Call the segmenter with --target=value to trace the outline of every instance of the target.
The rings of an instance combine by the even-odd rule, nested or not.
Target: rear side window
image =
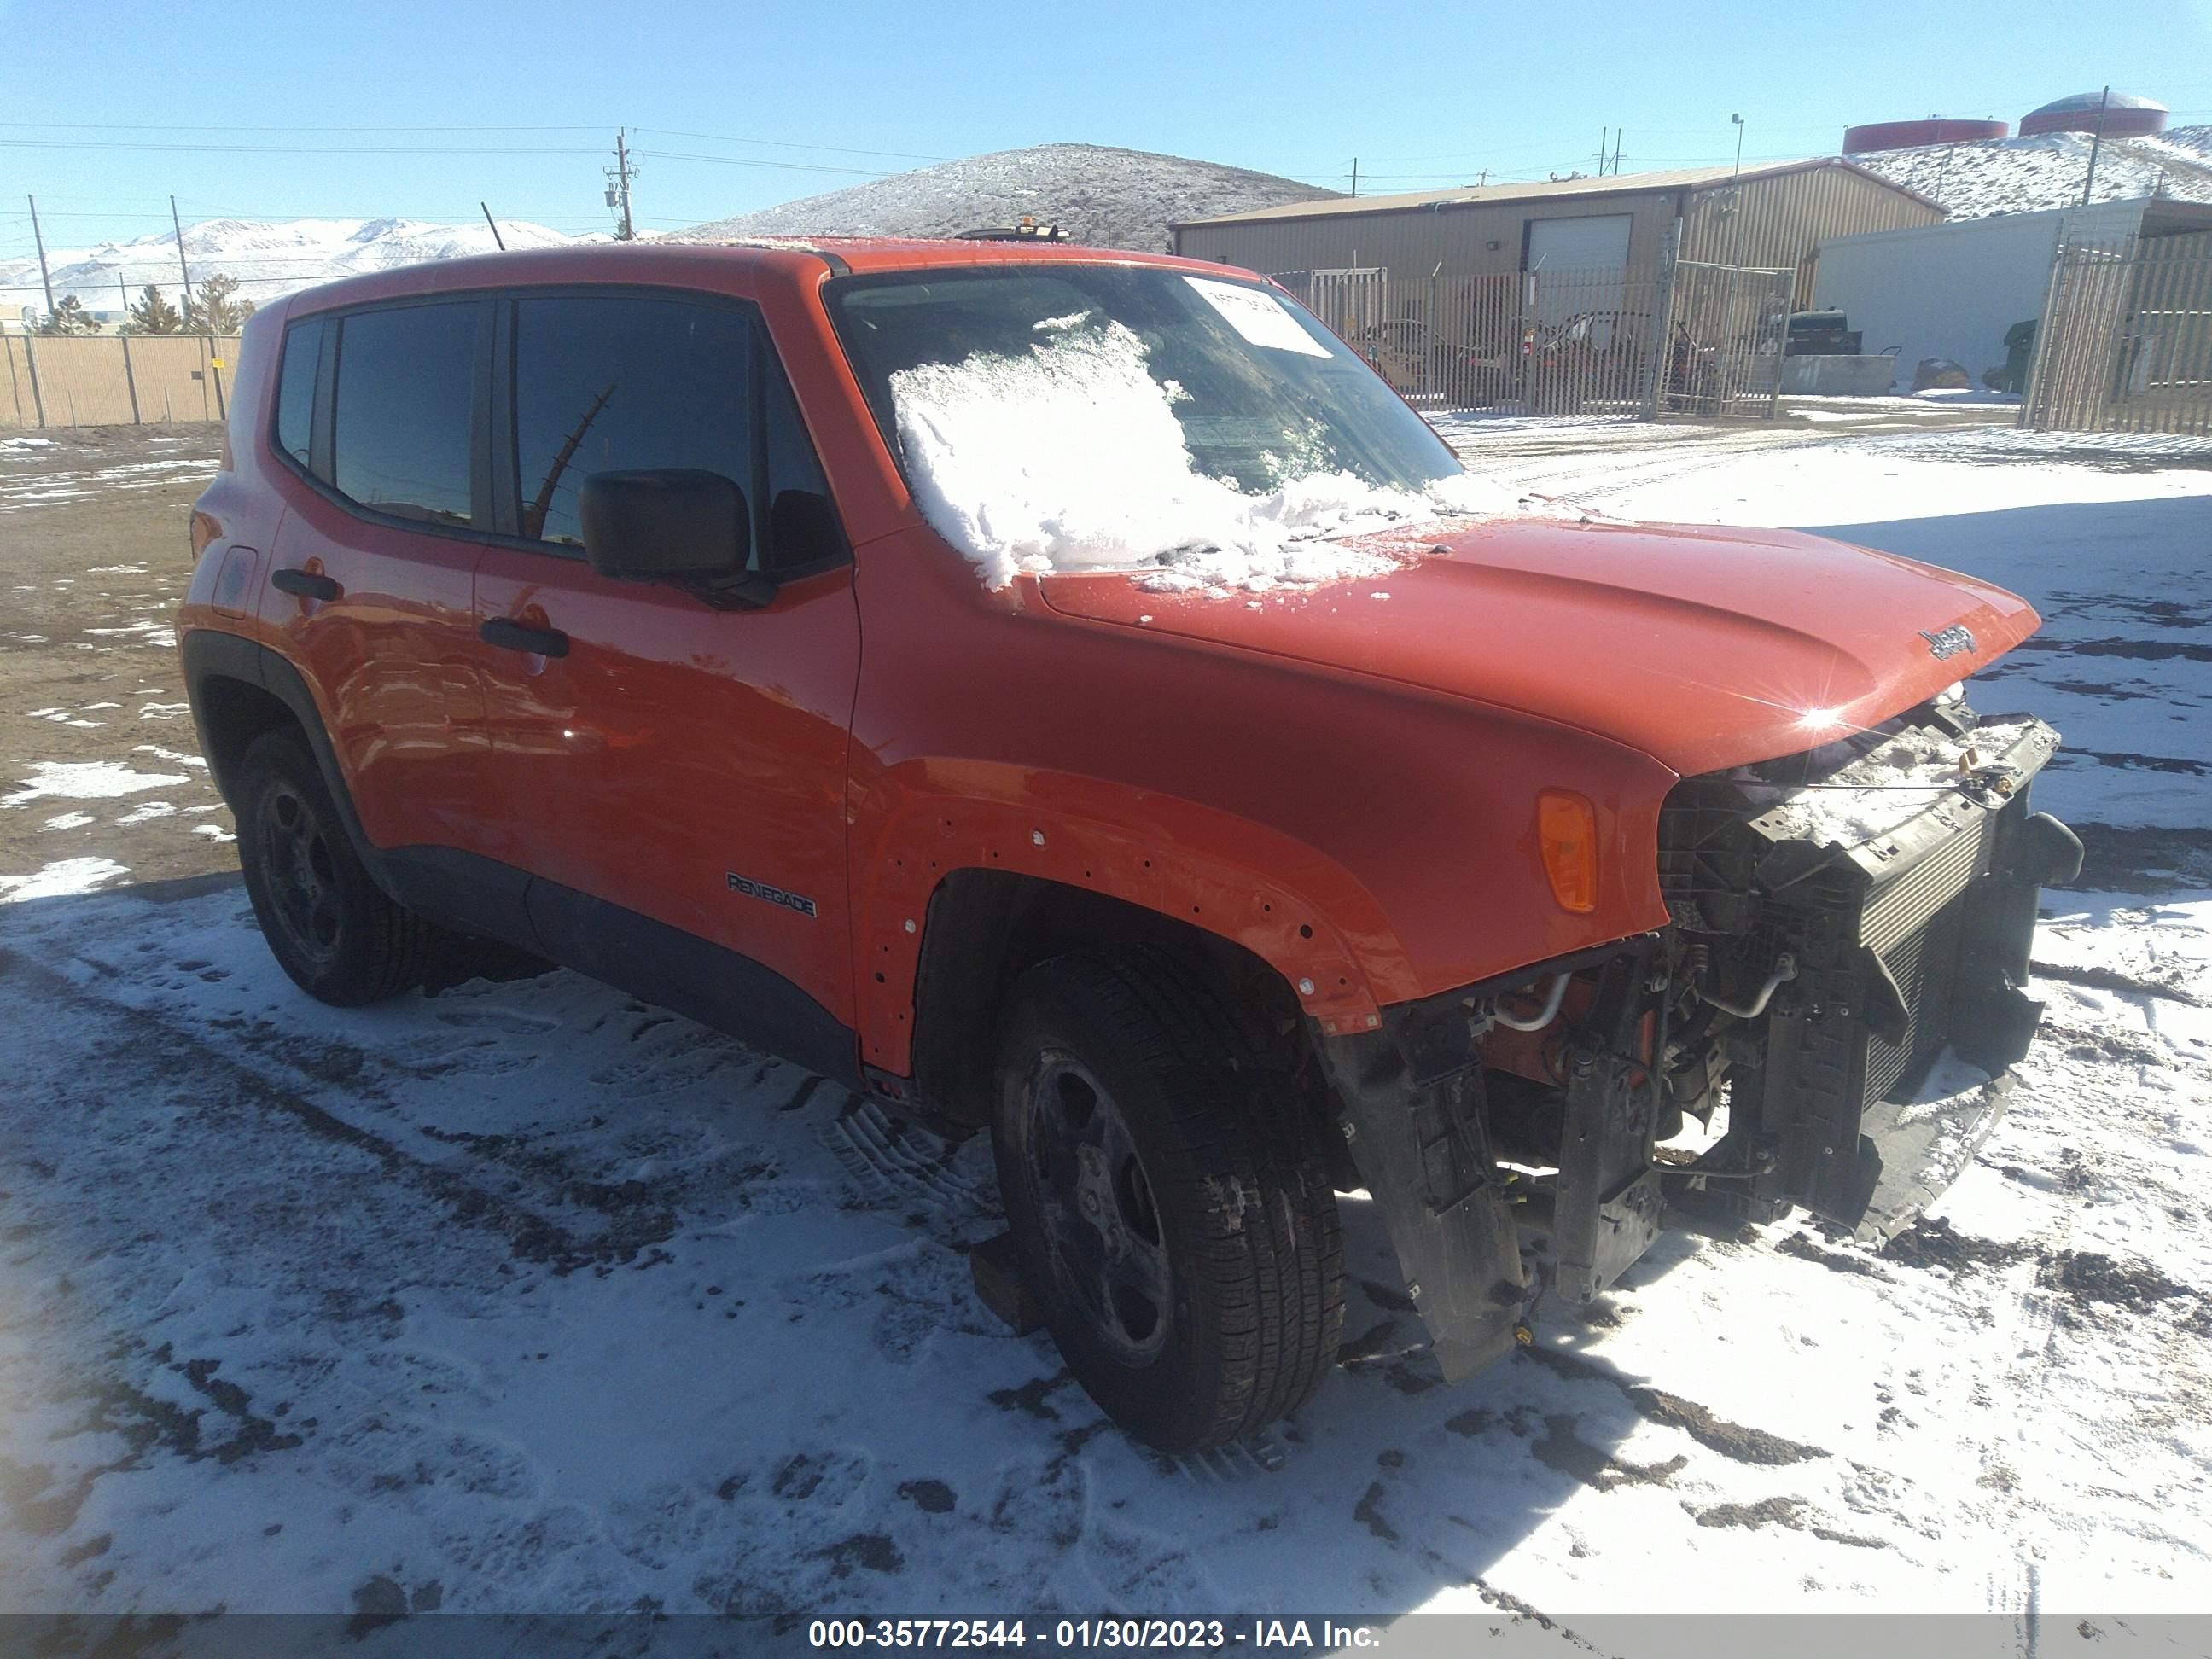
[[[469,526],[472,521],[472,422],[477,370],[480,304],[459,301],[349,314],[341,323],[333,416],[331,484],[352,502],[379,512],[447,526]]]
[[[753,471],[750,318],[738,309],[641,297],[560,297],[519,299],[514,329],[514,443],[520,533],[529,539],[580,549],[576,491],[586,477],[600,471],[694,467],[721,474],[738,484],[752,505],[757,548],[761,515]]]
[[[304,469],[311,465],[311,434],[317,371],[326,324],[318,317],[291,325],[284,337],[276,412],[275,434],[277,448]]]

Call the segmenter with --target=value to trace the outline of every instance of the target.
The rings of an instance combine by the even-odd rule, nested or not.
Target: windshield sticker
[[[1320,357],[1330,356],[1329,350],[1310,336],[1293,314],[1273,296],[1261,290],[1185,275],[1183,280],[1205,300],[1249,343],[1269,349],[1288,350]]]

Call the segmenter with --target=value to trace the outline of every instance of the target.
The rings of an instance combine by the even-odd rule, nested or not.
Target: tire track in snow
[[[99,1017],[130,1030],[137,1043],[130,1062],[150,1079],[189,1072],[228,1091],[228,1099],[293,1121],[313,1135],[368,1155],[386,1172],[444,1206],[453,1221],[500,1235],[517,1259],[565,1274],[586,1267],[608,1267],[629,1262],[647,1246],[642,1239],[618,1235],[597,1239],[580,1237],[546,1217],[469,1182],[446,1167],[413,1157],[390,1141],[328,1110],[301,1092],[286,1088],[216,1047],[192,1029],[124,1002],[94,996],[55,970],[32,962],[13,949],[0,946],[0,979],[37,986],[39,996]]]

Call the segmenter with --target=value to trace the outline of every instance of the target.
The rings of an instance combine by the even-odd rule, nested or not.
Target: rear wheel
[[[1338,1219],[1325,1157],[1305,1128],[1285,1076],[1255,1063],[1205,987],[1165,957],[1133,952],[1125,957],[1064,956],[1029,970],[1015,986],[1002,1026],[994,1135],[1000,1186],[1028,1282],[1070,1370],[1101,1407],[1134,1437],[1170,1452],[1196,1449],[1236,1440],[1298,1408],[1334,1363],[1344,1313]]]
[[[422,983],[428,950],[440,930],[391,901],[374,883],[358,857],[311,750],[295,730],[266,732],[248,747],[239,766],[236,805],[241,868],[258,921],[273,955],[292,980],[311,996],[336,1006],[356,1006],[386,999]]]

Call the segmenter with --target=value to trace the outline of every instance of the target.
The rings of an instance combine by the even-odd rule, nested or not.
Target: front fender
[[[930,896],[950,874],[961,870],[1007,872],[1102,894],[1230,940],[1268,963],[1297,993],[1303,1010],[1329,1033],[1368,1030],[1380,1024],[1376,978],[1395,986],[1410,971],[1380,904],[1349,872],[1316,850],[1265,826],[1203,805],[1091,778],[988,762],[905,762],[871,781],[854,827],[854,921],[862,1055],[868,1064],[903,1076],[909,1069],[916,980]]]

